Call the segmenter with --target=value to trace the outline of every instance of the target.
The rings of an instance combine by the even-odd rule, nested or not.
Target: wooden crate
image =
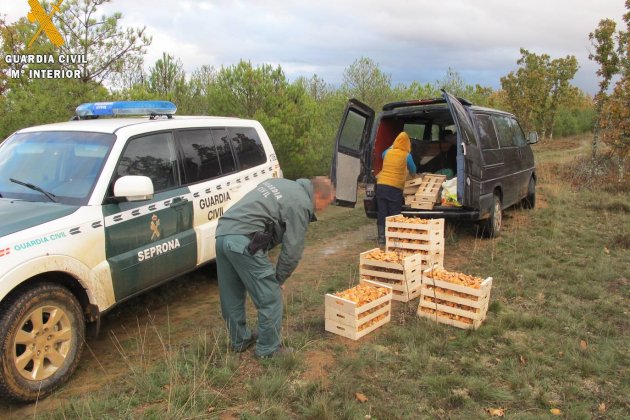
[[[419,176],[419,177],[411,179],[405,181],[404,187],[405,189],[409,188],[414,190],[414,194],[422,183],[423,182],[423,178],[426,174],[423,174]]]
[[[386,249],[398,252],[417,252],[429,257],[436,257],[440,255],[443,261],[444,247],[444,219],[434,219],[428,220],[421,224],[406,222],[399,222],[393,221],[401,215],[391,216],[386,218]],[[425,268],[431,267],[427,265]]]
[[[402,256],[408,256],[415,255],[419,256],[421,262],[420,266],[422,270],[435,266],[443,266],[444,260],[444,252],[440,250],[425,251],[402,248],[390,247],[389,251],[398,253]]]
[[[477,329],[486,318],[490,297],[490,292],[493,279],[489,277],[482,281],[479,289],[432,278],[431,273],[432,269],[428,269],[423,272],[423,276],[420,300],[417,312],[419,316],[428,318],[437,322],[465,329]]]
[[[326,294],[325,299],[325,330],[353,340],[357,340],[390,321],[391,317],[391,302],[393,293],[391,287],[366,280],[361,278],[360,283],[371,285],[375,287],[384,287],[389,290],[386,295],[373,301],[361,306],[357,306],[355,302],[330,294]],[[371,321],[382,315],[384,315],[379,321],[371,325],[365,326]]]
[[[392,288],[393,292],[393,300],[404,302],[414,299],[420,295],[422,272],[424,268],[422,264],[422,256],[418,254],[405,256],[401,256],[402,263],[380,261],[368,258],[367,254],[380,249],[376,248],[360,254],[360,267],[359,269],[361,277]]]
[[[419,209],[430,210],[434,208],[435,203],[431,200],[423,199],[425,198],[420,198],[414,195],[406,195],[405,198],[405,205],[412,207],[410,208]]]
[[[422,182],[419,186],[415,194],[415,196],[418,202],[429,202],[436,203],[440,202],[440,191],[443,183],[446,179],[446,175],[428,174],[422,177]]]

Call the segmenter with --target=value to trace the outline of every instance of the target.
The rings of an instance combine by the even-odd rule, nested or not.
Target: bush
[[[614,193],[617,192],[621,193],[630,192],[630,183],[619,181],[616,161],[616,157],[610,152],[599,154],[595,159],[585,156],[581,156],[571,161],[567,164],[558,168],[562,176],[569,180],[572,188],[576,190],[601,190]],[[626,163],[625,173],[630,172],[630,164]]]

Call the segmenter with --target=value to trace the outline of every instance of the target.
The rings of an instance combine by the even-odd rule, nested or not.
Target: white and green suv
[[[82,351],[86,327],[98,330],[100,317],[115,305],[137,294],[214,260],[216,222],[223,212],[264,179],[281,176],[281,170],[269,138],[259,122],[234,118],[173,116],[175,106],[167,102],[153,101],[146,103],[107,103],[85,104],[77,109],[77,120],[19,130],[0,144],[0,331],[0,395],[13,399],[28,401],[44,396],[66,381],[76,368]],[[150,118],[95,118],[101,115],[119,115],[139,113],[153,114]]]

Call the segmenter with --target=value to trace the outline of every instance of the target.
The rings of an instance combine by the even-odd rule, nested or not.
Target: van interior
[[[457,175],[457,165],[456,161],[457,151],[456,142],[457,136],[455,124],[448,108],[444,106],[427,109],[410,108],[403,113],[399,111],[394,115],[382,117],[375,138],[372,159],[372,169],[376,175],[381,171],[383,162],[382,155],[383,151],[390,147],[399,133],[403,131],[407,132],[411,140],[411,154],[417,169],[417,173],[445,173],[448,180]]]

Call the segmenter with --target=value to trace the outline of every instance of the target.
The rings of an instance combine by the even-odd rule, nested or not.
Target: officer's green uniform
[[[271,354],[280,347],[280,335],[282,316],[282,299],[280,287],[292,273],[298,264],[304,250],[304,238],[309,222],[314,219],[313,194],[311,181],[304,179],[294,181],[283,179],[271,179],[261,183],[253,190],[248,193],[219,219],[216,235],[217,268],[219,283],[222,313],[228,327],[233,348],[240,349],[251,339],[251,331],[246,325],[245,302],[246,291],[249,293],[258,311],[258,329],[259,335],[256,346],[256,355],[263,356]],[[265,229],[265,222],[273,222],[273,237],[267,249],[261,250],[252,255],[247,251],[251,234]],[[267,251],[281,243],[282,249],[275,269],[267,256]]]

